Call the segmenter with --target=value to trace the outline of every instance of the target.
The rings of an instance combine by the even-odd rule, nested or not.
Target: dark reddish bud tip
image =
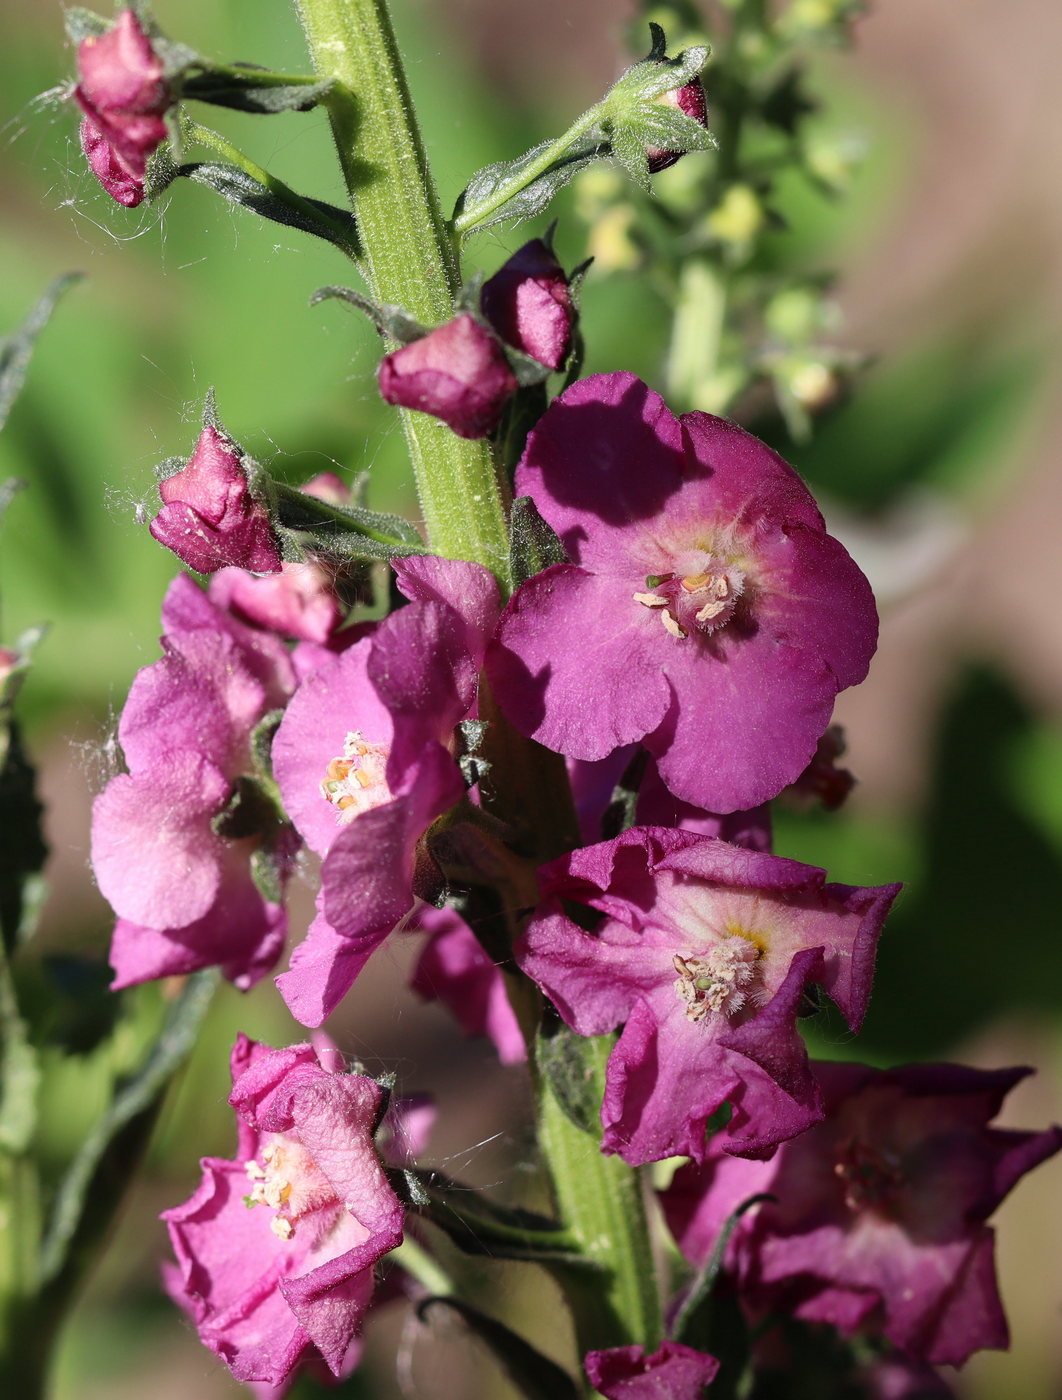
[[[480,309],[506,343],[553,369],[557,369],[567,360],[575,315],[567,276],[546,244],[538,238],[523,245],[482,288]]]
[[[275,573],[281,570],[281,559],[266,507],[252,496],[239,449],[214,428],[209,426],[203,428],[190,461],[182,470],[158,484],[164,505],[149,527],[153,537],[176,554],[189,567],[201,573],[210,573],[224,566],[235,566],[256,573]]]
[[[497,339],[469,314],[462,314],[417,340],[384,357],[379,370],[380,393],[388,403],[428,413],[442,420],[459,436],[471,439],[487,436],[498,424],[505,404],[518,385]]]
[[[695,78],[680,88],[664,93],[658,100],[662,103],[675,107],[703,127],[707,127],[707,104],[704,89],[699,79]],[[683,152],[679,152],[650,148],[647,152],[649,172],[656,173],[671,166],[679,160]]]

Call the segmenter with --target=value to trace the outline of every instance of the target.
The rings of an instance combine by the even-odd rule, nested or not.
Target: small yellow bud
[[[744,249],[753,241],[765,225],[766,217],[761,201],[750,186],[743,184],[734,184],[728,188],[719,204],[711,211],[706,220],[706,229],[715,239],[736,249]]]

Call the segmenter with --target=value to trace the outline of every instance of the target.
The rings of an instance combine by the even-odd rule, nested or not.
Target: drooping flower
[[[164,117],[173,102],[162,63],[132,9],[121,10],[113,26],[104,34],[84,39],[78,46],[79,83],[73,94],[84,114],[80,140],[91,167],[108,193],[126,207],[135,207],[144,197],[144,179],[148,158],[168,136]]]
[[[117,987],[218,964],[239,987],[249,987],[273,966],[282,948],[287,921],[279,899],[297,844],[256,785],[250,734],[267,713],[282,707],[296,684],[288,654],[279,640],[246,627],[217,607],[186,574],[174,580],[163,604],[163,656],[136,676],[119,723],[118,737],[128,771],[113,778],[93,805],[92,864],[100,889],[118,916],[110,954]],[[276,888],[272,899],[263,895],[251,871],[265,859],[272,865]]]
[[[883,1333],[893,1344],[923,1363],[960,1365],[975,1349],[1006,1347],[1008,1333],[994,1274],[994,1232],[985,1222],[1020,1177],[1062,1148],[1062,1128],[1030,1133],[989,1127],[1009,1090],[1030,1072],[1026,1068],[988,1072],[951,1065],[915,1065],[884,1072],[856,1064],[817,1064],[814,1071],[824,1097],[826,1118],[799,1138],[784,1144],[770,1162],[739,1162],[711,1148],[707,1169],[681,1168],[663,1200],[668,1221],[685,1255],[696,1265],[708,1258],[725,1220],[743,1200],[765,1191],[777,1199],[741,1217],[726,1256],[745,1300],[755,1309],[781,1309],[804,1320],[831,1323],[847,1336],[860,1329]]]
[[[373,632],[303,679],[273,740],[273,765],[287,811],[308,846],[323,857],[317,916],[278,985],[293,1014],[305,1025],[318,1025],[337,1004],[377,946],[411,911],[424,876],[431,868],[419,844],[428,827],[462,795],[465,785],[448,747],[455,726],[473,706],[483,651],[498,611],[497,585],[487,570],[474,564],[425,556],[393,561],[399,585],[412,601],[386,618]]]
[[[754,808],[800,776],[815,753],[838,691],[864,678],[876,642],[877,619],[868,583],[839,543],[826,534],[821,516],[801,479],[773,451],[731,423],[697,412],[675,420],[658,396],[630,374],[607,374],[581,381],[556,399],[532,433],[515,481],[563,540],[572,562],[552,566],[521,585],[509,603],[486,663],[499,703],[519,730],[569,757],[594,761],[623,745],[642,740],[657,760],[661,776],[676,797],[718,814]]]
[[[805,1130],[823,1114],[796,1022],[808,985],[819,984],[834,999],[853,1031],[860,1025],[869,994],[877,937],[898,885],[863,889],[827,883],[821,870],[686,831],[633,827],[614,840],[570,853],[540,870],[544,897],[515,953],[519,964],[548,994],[567,1023],[582,1035],[600,1035],[624,1024],[609,1061],[602,1113],[602,1149],[638,1164],[680,1154],[704,1160],[706,1122],[725,1102],[731,1105],[731,1120],[712,1142],[727,1152],[756,1157],[769,1155],[776,1144]],[[576,901],[606,915],[590,933],[562,912],[561,900]]]
[[[641,1346],[626,1346],[589,1352],[584,1359],[584,1369],[595,1389],[608,1400],[700,1400],[705,1389],[715,1377],[719,1364],[714,1357],[679,1343],[664,1341],[654,1354],[647,1354]]]
[[[186,467],[158,483],[163,506],[148,527],[153,537],[176,554],[189,567],[201,573],[210,573],[226,565],[260,573],[280,572],[282,560],[266,507],[252,493],[240,448],[213,425],[205,425]]]
[[[239,1036],[232,1058],[233,1090],[229,1101],[237,1113],[238,1143],[235,1159],[204,1158],[202,1183],[186,1203],[163,1213],[178,1262],[164,1275],[171,1295],[191,1315],[202,1341],[222,1359],[239,1381],[285,1387],[299,1368],[319,1355],[335,1377],[351,1369],[357,1335],[373,1294],[375,1264],[402,1241],[403,1211],[384,1174],[373,1139],[386,1103],[380,1084],[360,1074],[344,1074],[306,1043],[277,1051]]]
[[[427,932],[429,937],[416,965],[411,982],[412,989],[426,1000],[439,1000],[451,1010],[466,1036],[485,1035],[492,1041],[503,1064],[520,1063],[526,1059],[526,1044],[508,997],[501,969],[491,960],[468,925],[454,909],[423,906],[414,917],[411,925]]]
[[[506,403],[518,386],[498,339],[472,316],[465,312],[383,358],[378,375],[381,395],[389,404],[425,412],[444,421],[456,435],[473,440],[488,435],[497,426]]]
[[[681,87],[668,91],[658,99],[661,103],[675,108],[705,128],[708,123],[706,95],[702,84],[698,77]],[[683,153],[656,148],[650,148],[647,153],[649,173],[656,173],[673,165],[680,159]]]
[[[568,357],[575,315],[568,278],[544,240],[534,239],[525,244],[483,285],[480,309],[505,342],[554,370],[560,368]]]

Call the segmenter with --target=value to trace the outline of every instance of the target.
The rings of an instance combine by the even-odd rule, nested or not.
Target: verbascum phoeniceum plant
[[[296,0],[309,58],[291,72],[206,58],[161,30],[147,5],[65,16],[78,70],[66,93],[86,163],[108,198],[129,210],[198,183],[252,214],[325,241],[334,250],[338,281],[307,296],[344,302],[379,331],[378,391],[400,421],[420,510],[416,522],[366,506],[362,482],[327,472],[295,487],[256,462],[224,424],[211,391],[190,456],[162,462],[149,533],[183,565],[161,602],[161,653],[136,675],[117,724],[118,765],[92,808],[91,869],[113,913],[112,993],[165,978],[164,1006],[92,1134],[55,1182],[36,1169],[31,1121],[48,1021],[39,997],[22,996],[21,947],[42,857],[36,801],[11,711],[33,638],[0,653],[5,839],[1,988],[5,1059],[0,1165],[7,1235],[0,1278],[4,1395],[44,1396],[56,1330],[117,1208],[163,1095],[192,1049],[211,1002],[273,977],[292,1029],[276,1047],[241,1034],[231,1049],[232,1155],[205,1156],[183,1202],[166,1206],[161,1283],[210,1353],[255,1395],[357,1393],[367,1315],[405,1306],[425,1335],[447,1317],[481,1344],[471,1361],[533,1400],[727,1400],[784,1395],[883,1400],[953,1394],[938,1370],[1008,1341],[989,1217],[1024,1174],[1062,1148],[1062,1132],[992,1126],[1024,1068],[859,1064],[858,1036],[899,883],[855,887],[773,849],[772,804],[781,797],[839,807],[852,785],[832,714],[837,694],[864,681],[878,640],[872,589],[792,466],[734,420],[754,396],[772,394],[796,439],[852,376],[852,356],[807,340],[781,369],[758,330],[778,283],[751,258],[772,179],[742,136],[757,123],[793,134],[813,106],[801,87],[800,45],[845,39],[857,6],[728,3],[679,47],[664,32],[698,22],[684,6],[645,11],[647,50],[559,137],[469,175],[449,216],[438,200],[385,0]],[[392,1074],[373,1075],[323,1029],[378,950],[418,937],[413,988],[448,1007],[461,1032],[489,1036],[533,1114],[521,1187],[482,1193],[424,1163],[435,1109]],[[469,240],[543,216],[562,187],[599,173],[609,200],[647,221],[634,269],[669,291],[672,344],[656,385],[625,370],[582,375],[597,330],[579,311],[586,261],[565,267],[546,223],[482,275],[466,273]],[[200,119],[204,105],[256,114],[323,112],[350,200],[340,206],[289,186]],[[56,284],[0,361],[6,409],[63,284]],[[838,1059],[813,1058],[801,1025],[829,1001],[836,1010]],[[513,1298],[492,1300],[480,1277],[498,1261],[527,1275]],[[696,179],[669,196],[653,179],[691,152],[704,152]],[[288,916],[292,881],[315,883],[313,916]],[[542,1315],[561,1308],[568,1328],[543,1341]]]

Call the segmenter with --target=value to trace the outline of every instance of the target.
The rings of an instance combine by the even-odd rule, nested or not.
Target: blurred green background
[[[764,257],[798,273],[839,268],[840,342],[876,356],[853,395],[798,449],[770,415],[755,422],[822,492],[830,522],[870,573],[883,602],[883,646],[868,683],[839,706],[860,788],[842,816],[781,815],[777,848],[858,884],[904,879],[907,887],[883,937],[877,987],[864,1033],[853,1043],[827,1019],[809,1031],[819,1053],[891,1063],[929,1057],[1037,1065],[1041,1075],[1017,1094],[1012,1122],[1034,1127],[1061,1115],[1062,849],[1062,642],[1057,340],[1050,327],[1062,301],[1057,181],[1058,108],[1048,108],[1050,34],[1062,40],[1062,14],[1046,0],[935,6],[896,0],[859,24],[856,53],[821,58],[822,132],[867,140],[868,158],[848,200],[832,201],[794,177],[777,201],[787,225],[772,235]],[[152,512],[154,462],[191,449],[203,394],[213,384],[224,423],[256,458],[295,482],[327,469],[368,473],[371,504],[414,513],[396,418],[375,393],[376,335],[336,303],[307,310],[312,290],[350,276],[338,252],[230,209],[206,189],[181,184],[158,206],[126,213],[106,199],[82,165],[71,106],[46,94],[73,69],[57,10],[4,3],[0,329],[13,329],[58,272],[85,271],[41,339],[25,390],[0,441],[0,474],[26,480],[0,534],[0,642],[41,621],[51,622],[20,708],[49,805],[52,892],[39,939],[48,952],[104,952],[110,925],[87,870],[88,805],[109,771],[108,739],[134,670],[156,658],[159,602],[174,566],[136,518],[139,504]],[[239,1393],[157,1291],[157,1260],[165,1245],[155,1214],[193,1189],[198,1155],[231,1150],[225,1059],[236,1028],[279,1044],[294,1034],[270,984],[245,998],[225,989],[113,1244],[81,1302],[63,1348],[60,1397],[221,1396]],[[619,70],[628,11],[615,0],[581,6],[403,2],[395,8],[425,135],[447,209],[472,170],[558,132]],[[452,1174],[493,1186],[526,1166],[520,1071],[500,1071],[482,1046],[453,1044],[445,1017],[403,991],[407,949],[382,952],[335,1021],[340,1047],[397,1073],[402,1090],[431,1089],[443,1105],[432,1155]],[[1011,1355],[975,1358],[961,1381],[964,1395],[1043,1400],[1062,1394],[1059,1163],[1049,1164],[1001,1212],[1004,1292],[1016,1339]],[[301,35],[282,0],[157,0],[162,27],[208,55],[301,69]],[[663,304],[644,278],[595,270],[582,300],[591,371],[625,368],[658,382],[668,323]],[[209,120],[300,191],[343,202],[325,123],[319,114],[258,118],[213,112]],[[87,1057],[57,1084],[46,1113],[57,1156],[84,1130],[115,1068]],[[414,1374],[425,1397],[474,1393],[462,1345],[442,1338],[448,1382],[407,1334]],[[371,1330],[363,1393],[388,1396],[401,1321],[385,1317]],[[586,255],[578,189],[560,200],[558,248],[569,265]],[[470,261],[491,269],[540,226],[482,234]],[[292,921],[304,929],[310,896],[300,891]]]

